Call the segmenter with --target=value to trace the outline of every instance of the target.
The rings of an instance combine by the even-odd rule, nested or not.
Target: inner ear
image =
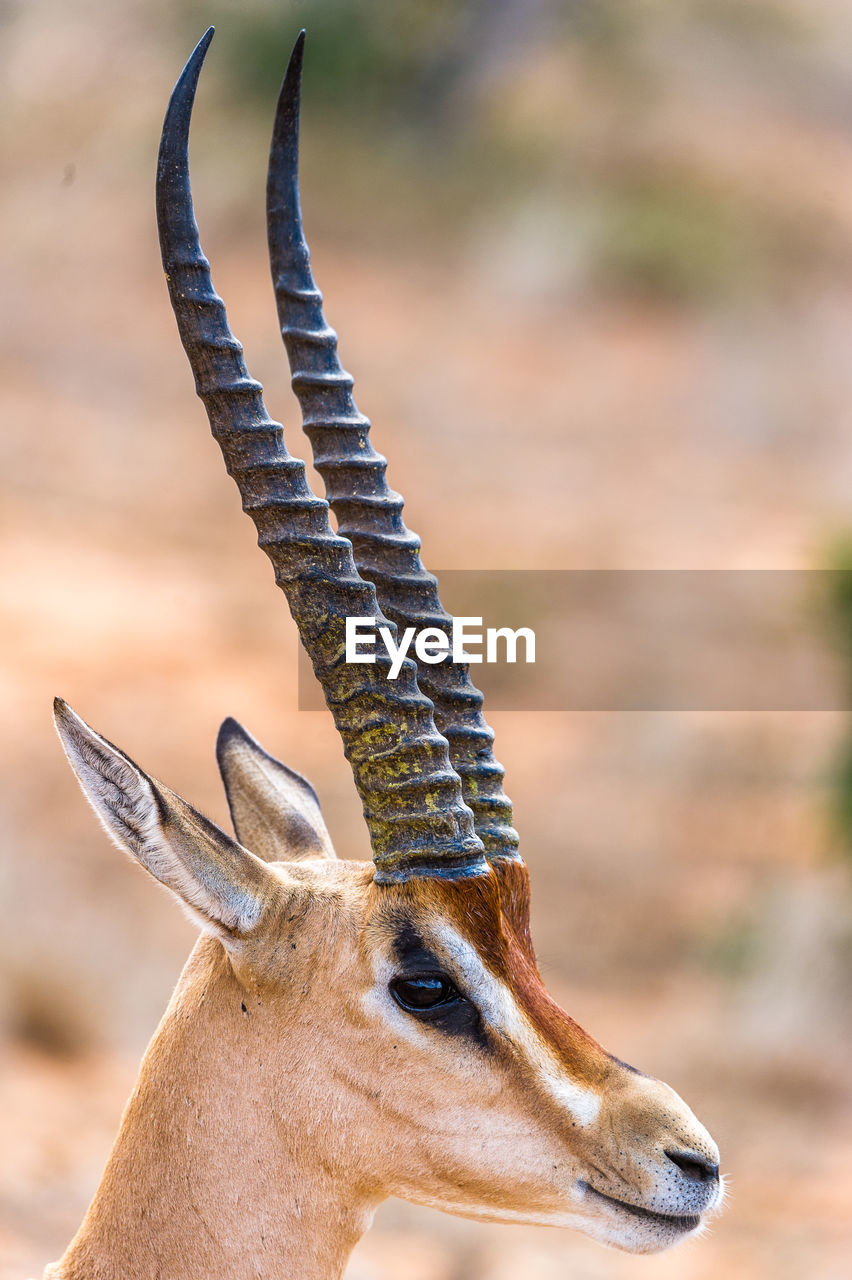
[[[225,788],[231,816],[238,841],[264,861],[284,861],[315,857],[334,858],[336,854],[320,810],[319,800],[312,786],[306,779],[271,755],[234,719],[229,718],[221,725],[216,744],[217,760]]]
[[[139,768],[130,758],[90,727],[60,699],[55,700],[55,722],[62,744],[86,797],[111,838],[180,900],[194,921],[232,947],[257,927],[266,905],[280,889],[279,881],[264,863],[232,839],[181,798]]]

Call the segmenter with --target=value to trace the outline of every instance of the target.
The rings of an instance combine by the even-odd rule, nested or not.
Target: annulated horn
[[[295,44],[279,98],[270,157],[267,198],[269,248],[279,320],[307,436],[340,532],[351,541],[360,575],[375,584],[382,610],[400,629],[434,627],[448,635],[453,621],[440,602],[437,579],[424,568],[420,556],[420,539],[403,523],[403,498],[387,486],[385,458],[375,451],[369,439],[370,421],[358,411],[352,394],[353,380],[339,362],[336,332],[325,322],[321,294],[315,284],[302,225],[298,177],[299,110],[304,31]],[[436,725],[448,741],[451,764],[462,780],[464,798],[474,813],[476,829],[488,858],[518,858],[518,836],[513,826],[512,807],[502,787],[504,771],[492,753],[493,734],[482,713],[483,696],[471,681],[468,666],[447,661],[434,665],[418,664],[418,685],[434,704]]]
[[[194,216],[188,169],[188,132],[199,73],[213,33],[211,28],[197,45],[173,91],[163,129],[157,173],[157,209],[162,258],[179,332],[215,437],[258,533],[258,542],[270,558],[342,739],[363,802],[379,883],[398,881],[418,874],[455,876],[488,871],[471,813],[462,800],[460,780],[450,765],[446,740],[435,729],[431,704],[418,688],[415,665],[407,660],[395,681],[388,681],[389,661],[378,648],[376,665],[345,663],[345,617],[375,618],[377,625],[389,625],[379,610],[374,586],[358,575],[349,541],[331,530],[327,503],[310,492],[303,462],[288,455],[281,426],[268,418],[260,384],[249,377],[240,344],[230,331],[224,304],[215,293]]]

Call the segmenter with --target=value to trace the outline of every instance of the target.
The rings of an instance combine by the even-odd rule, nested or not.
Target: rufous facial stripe
[[[465,988],[479,1008],[489,1027],[512,1044],[521,1054],[534,1071],[542,1090],[567,1111],[576,1124],[583,1126],[593,1123],[600,1111],[601,1099],[596,1091],[571,1079],[561,1061],[524,1012],[509,987],[487,969],[474,946],[449,925],[442,923],[432,929],[434,938],[457,972]]]

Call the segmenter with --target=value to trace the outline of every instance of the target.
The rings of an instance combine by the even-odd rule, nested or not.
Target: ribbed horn
[[[376,619],[377,625],[388,625],[380,613],[374,587],[358,575],[349,541],[331,530],[327,503],[310,492],[303,462],[287,454],[281,426],[268,418],[260,386],[248,373],[240,344],[230,331],[224,304],[215,293],[194,216],[188,169],[188,132],[199,73],[213,33],[211,27],[196,47],[173,91],[163,129],[157,173],[157,210],[162,258],[179,332],[215,437],[241,494],[243,508],[256,524],[259,543],[271,561],[342,738],[363,803],[379,882],[400,881],[417,874],[457,876],[488,871],[470,811],[463,803],[459,778],[450,766],[446,740],[435,730],[431,704],[418,689],[414,664],[407,661],[395,682],[387,680],[389,663],[378,656],[375,666],[345,663],[345,620],[348,615]]]
[[[290,365],[292,385],[300,403],[304,426],[340,532],[351,540],[359,573],[375,584],[381,608],[401,629],[435,627],[449,635],[453,621],[440,602],[437,580],[420,562],[420,539],[403,523],[403,498],[387,485],[385,458],[375,451],[369,439],[370,421],[358,411],[352,394],[353,380],[339,362],[336,332],[325,322],[321,294],[315,284],[302,226],[298,174],[299,111],[304,32],[296,40],[279,98],[270,157],[267,193],[267,215],[270,257],[280,325]],[[483,696],[470,679],[468,666],[447,661],[434,665],[418,664],[418,685],[434,704],[436,725],[448,741],[452,766],[462,779],[464,799],[474,812],[475,826],[488,858],[518,858],[518,836],[513,826],[512,807],[502,788],[504,771],[492,753],[493,734],[482,713]]]

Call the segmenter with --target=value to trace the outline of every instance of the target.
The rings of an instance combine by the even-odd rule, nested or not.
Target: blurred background
[[[34,1276],[64,1249],[94,1191],[142,1053],[194,938],[177,906],[109,846],[83,802],[52,733],[50,699],[59,692],[97,727],[220,823],[227,819],[212,752],[218,723],[229,713],[316,784],[341,856],[369,856],[353,786],[328,715],[297,710],[295,630],[207,430],[170,312],[156,247],[152,183],[162,114],[177,72],[208,22],[219,26],[201,85],[192,142],[193,177],[204,242],[234,327],[295,452],[304,447],[276,328],[263,229],[265,162],[277,87],[296,30],[308,25],[303,141],[303,201],[316,272],[363,407],[433,569],[850,569],[852,550],[852,10],[843,0],[410,0],[121,0],[1,0],[2,257],[3,713],[0,893],[0,1278]],[[492,717],[534,884],[534,932],[546,980],[563,1005],[615,1053],[674,1084],[721,1142],[731,1204],[706,1237],[656,1259],[618,1256],[565,1231],[477,1225],[391,1202],[354,1253],[349,1280],[621,1279],[842,1280],[852,1268],[852,1101],[849,1072],[852,939],[852,761],[847,713],[502,712]],[[844,662],[852,652],[852,588],[843,573],[825,611],[825,642]]]

